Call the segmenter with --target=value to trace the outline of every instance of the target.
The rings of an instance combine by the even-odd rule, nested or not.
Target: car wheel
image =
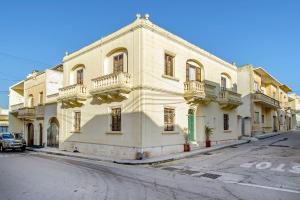
[[[26,148],[27,147],[21,147],[21,152],[24,152]]]
[[[0,147],[0,152],[4,152],[5,150],[5,148],[3,148],[2,144]]]

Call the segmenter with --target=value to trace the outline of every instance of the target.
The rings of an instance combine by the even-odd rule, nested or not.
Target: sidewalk
[[[69,152],[47,147],[45,148],[27,148],[27,150],[43,153],[55,155],[66,156],[72,157],[92,160],[99,161],[114,162],[114,163],[130,165],[136,165],[151,164],[171,161],[185,158],[200,154],[206,153],[214,151],[233,146],[235,146],[240,145],[251,142],[249,141],[251,140],[248,139],[244,140],[240,140],[224,144],[221,144],[215,145],[209,148],[200,148],[187,152],[176,153],[152,158],[140,160],[131,160],[113,159],[113,158],[97,156],[80,153]]]
[[[284,132],[272,132],[270,133],[266,133],[259,135],[253,136],[258,139],[259,139],[259,140],[268,138],[273,137],[279,135],[283,133],[286,133]]]

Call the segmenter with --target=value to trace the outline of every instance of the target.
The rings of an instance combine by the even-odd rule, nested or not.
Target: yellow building
[[[284,131],[288,130],[288,115],[286,111],[288,108],[288,94],[292,90],[286,86],[282,84],[266,71],[262,68],[255,68],[250,65],[246,65],[238,68],[238,92],[242,94],[243,105],[239,107],[239,113],[242,117],[242,135],[249,136],[264,133],[278,131]]]

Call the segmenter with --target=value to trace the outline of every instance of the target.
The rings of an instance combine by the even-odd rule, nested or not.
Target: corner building
[[[237,93],[237,66],[228,63],[152,23],[147,17],[143,18],[138,17],[134,22],[119,30],[77,51],[65,56],[63,60],[63,87],[59,90],[57,114],[60,125],[59,135],[60,139],[59,149],[71,151],[77,150],[84,153],[108,156],[125,159],[135,159],[136,155],[144,152],[146,156],[151,157],[183,151],[184,138],[183,133],[188,132],[190,142],[195,146],[203,146],[205,142],[205,126],[213,127],[212,143],[214,144],[238,139],[241,134],[241,119],[237,113],[237,107],[241,105],[241,95]]]

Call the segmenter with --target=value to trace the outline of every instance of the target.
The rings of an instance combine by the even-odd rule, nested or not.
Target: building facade
[[[299,129],[300,127],[300,96],[295,94],[290,94],[289,97],[289,102],[290,110],[292,118],[291,122],[292,126],[291,124],[292,129]]]
[[[138,153],[146,153],[148,157],[183,151],[184,132],[188,132],[190,142],[196,145],[205,145],[205,126],[213,128],[214,132],[211,139],[213,143],[237,140],[240,135],[240,119],[237,113],[237,107],[242,104],[241,97],[237,92],[237,67],[195,46],[152,23],[146,15],[145,19],[138,17],[134,22],[110,35],[63,58],[64,76],[63,87],[59,92],[58,118],[61,123],[60,130],[60,149],[71,151],[77,150],[85,153],[101,155],[107,155],[120,158],[134,159]]]
[[[260,134],[269,132],[286,131],[292,129],[288,122],[291,121],[291,116],[288,110],[288,93],[291,92],[291,89],[285,85],[282,84],[266,71],[262,68],[255,68],[251,65],[246,65],[238,68],[238,92],[242,94],[243,105],[239,107],[239,113],[242,117],[242,135],[247,136],[252,136],[256,134]]]
[[[8,118],[8,109],[4,109],[0,107],[0,133],[3,132],[7,132],[8,130],[9,123]]]
[[[63,76],[62,71],[62,65],[59,65],[41,72],[34,72],[28,76],[25,80],[18,83],[10,87],[10,99],[9,97],[10,111],[9,118],[11,126],[10,127],[10,131],[15,134],[24,137],[28,146],[49,146],[58,147],[59,141],[58,131],[59,123],[57,119],[57,104],[58,90],[62,85]]]

